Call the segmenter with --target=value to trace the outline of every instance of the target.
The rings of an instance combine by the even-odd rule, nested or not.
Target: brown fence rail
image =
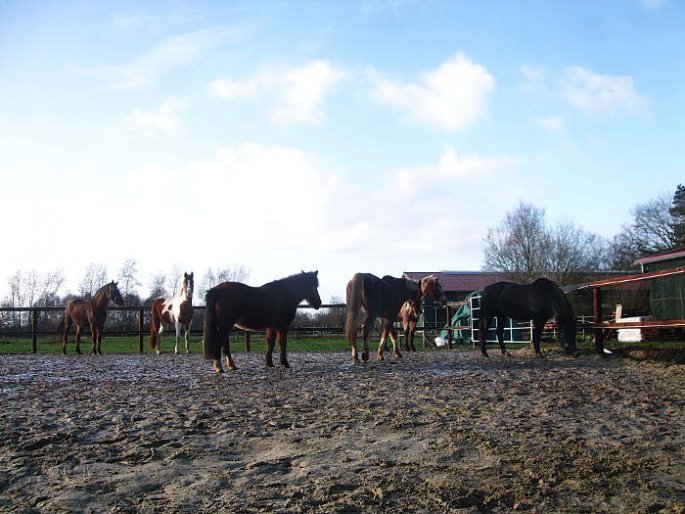
[[[0,338],[14,337],[31,338],[31,353],[37,353],[38,337],[58,335],[57,326],[62,318],[59,314],[64,313],[64,307],[7,307],[0,309],[0,314],[19,315],[20,320],[13,320],[9,323],[0,322]],[[150,334],[149,321],[150,307],[114,307],[107,308],[109,312],[122,312],[135,313],[135,323],[120,324],[118,329],[112,329],[106,322],[104,336],[132,336],[138,338],[138,351],[142,353],[144,349],[144,338]],[[301,326],[292,326],[291,331],[297,333],[309,334],[323,331],[333,334],[343,334],[343,326]],[[191,335],[201,335],[203,331],[203,323],[196,322],[191,330]],[[325,304],[320,307],[326,309],[346,308],[345,304]],[[250,351],[250,332],[238,331],[244,333],[245,338],[246,350]],[[205,306],[201,305],[193,307],[203,319]],[[298,310],[308,310],[313,309],[306,305],[299,305]],[[21,319],[23,313],[28,313],[27,320]]]

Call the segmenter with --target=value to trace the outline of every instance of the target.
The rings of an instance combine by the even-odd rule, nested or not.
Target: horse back
[[[88,323],[90,318],[92,315],[92,307],[90,302],[81,298],[77,298],[69,301],[65,308],[65,318],[68,317],[72,319],[76,323],[81,324]]]
[[[278,290],[272,287],[254,287],[236,282],[224,282],[211,289],[207,294],[207,300],[214,300],[214,307],[217,318],[233,324],[248,330],[259,330],[269,328],[287,328],[296,314],[297,304],[291,306],[284,303],[282,296]]]

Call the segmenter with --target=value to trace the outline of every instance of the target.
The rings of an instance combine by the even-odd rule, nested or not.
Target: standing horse
[[[179,353],[178,346],[181,327],[184,328],[185,349],[186,353],[190,353],[189,342],[189,334],[191,327],[194,311],[192,303],[194,284],[194,272],[188,274],[184,272],[184,276],[181,288],[175,296],[169,300],[162,298],[156,299],[153,303],[151,311],[151,328],[150,347],[160,354],[161,341],[165,325],[173,323],[175,327],[175,354]],[[159,333],[159,341],[157,336]]]
[[[75,340],[77,353],[81,355],[80,344],[80,338],[83,327],[88,325],[91,333],[92,345],[92,354],[101,354],[102,333],[107,314],[107,307],[110,300],[120,307],[124,303],[116,283],[112,281],[99,289],[91,300],[78,298],[70,301],[65,308],[63,340],[63,354],[66,355],[66,345],[68,336],[72,323],[76,324]]]
[[[416,351],[414,344],[414,337],[418,321],[422,313],[422,307],[420,302],[416,302],[414,299],[410,299],[403,304],[400,310],[399,317],[399,321],[401,321],[404,333],[404,351]]]
[[[445,302],[445,296],[437,278],[433,276],[426,277],[417,282],[413,280],[388,276],[381,278],[369,273],[356,273],[348,283],[346,293],[347,315],[345,329],[345,334],[351,349],[353,362],[359,362],[356,343],[359,312],[363,308],[366,312],[366,318],[363,325],[364,350],[362,354],[362,359],[365,363],[369,357],[368,342],[372,327],[377,318],[381,318],[381,342],[377,351],[378,360],[384,360],[384,340],[386,335],[390,335],[393,346],[393,352],[396,357],[401,357],[397,344],[397,334],[392,323],[397,319],[400,309],[405,302],[410,299],[419,304],[424,299],[431,295],[436,301]]]
[[[273,368],[272,352],[277,338],[280,349],[280,363],[285,367],[290,367],[286,357],[287,334],[289,327],[295,316],[299,303],[303,300],[317,310],[322,304],[318,291],[318,271],[304,272],[268,283],[260,287],[252,287],[236,282],[224,282],[207,291],[206,296],[206,309],[204,331],[204,354],[206,359],[213,359],[213,369],[218,372],[223,372],[221,361],[221,350],[223,346],[228,369],[237,369],[230,352],[229,333],[234,326],[244,330],[266,330],[266,365]]]
[[[533,320],[533,332],[532,337],[535,353],[541,357],[540,341],[545,322],[554,315],[558,324],[560,333],[559,343],[562,349],[568,354],[575,354],[576,350],[575,337],[576,329],[574,311],[567,297],[554,282],[544,278],[540,278],[528,285],[524,285],[508,282],[498,282],[485,287],[480,302],[480,317],[478,321],[479,333],[479,346],[483,355],[487,356],[485,342],[489,326],[493,318],[497,318],[497,325],[496,332],[501,352],[507,354],[503,340],[503,335],[506,318],[510,318],[521,321],[528,320]]]

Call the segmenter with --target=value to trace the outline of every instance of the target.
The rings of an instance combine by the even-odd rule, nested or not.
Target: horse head
[[[123,306],[124,301],[119,290],[118,291],[117,282],[112,281],[108,286],[106,292],[107,296],[112,302],[119,306]]]
[[[194,271],[189,274],[184,272],[184,277],[182,285],[182,292],[186,299],[192,300],[194,287]]]
[[[321,307],[322,303],[318,290],[319,283],[318,278],[318,270],[311,272],[306,272],[302,271],[301,275],[305,280],[305,285],[306,289],[304,293],[304,299],[312,308],[318,309]]]
[[[425,299],[430,295],[434,300],[443,304],[446,303],[447,299],[442,287],[439,282],[438,278],[433,275],[430,275],[421,279],[420,282],[421,297]]]

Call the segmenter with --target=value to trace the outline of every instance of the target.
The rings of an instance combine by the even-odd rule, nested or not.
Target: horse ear
[[[314,276],[318,277],[318,270],[315,270],[314,272]]]

